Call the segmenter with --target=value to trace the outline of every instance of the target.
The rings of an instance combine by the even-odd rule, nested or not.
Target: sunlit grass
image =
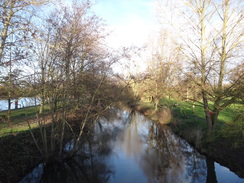
[[[29,126],[28,126],[27,122],[23,121],[21,124],[17,125],[9,125],[4,127],[0,129],[0,137],[8,135],[15,135],[20,132],[23,132],[29,130]],[[39,125],[37,123],[33,123],[32,125],[31,123],[31,128],[35,128]]]
[[[27,121],[30,120],[32,128],[36,128],[37,127],[37,123],[33,123],[34,119],[36,119],[36,114],[38,114],[39,110],[39,106],[35,107],[30,107],[11,111],[11,122],[3,121],[0,122],[0,137],[8,135],[15,134],[20,132],[29,130],[28,124]],[[44,109],[44,113],[47,113],[49,110],[48,106],[45,106]],[[0,113],[0,116],[7,115],[6,112],[6,111]],[[33,120],[32,122],[31,120],[32,118]]]
[[[194,116],[199,118],[200,119],[205,119],[205,115],[204,111],[203,106],[197,105],[197,104],[193,106],[193,105],[187,102],[181,102],[170,99],[163,99],[160,104],[163,105],[169,106],[178,117],[182,117],[186,122],[192,120],[190,119],[188,120],[186,119]],[[242,105],[240,104],[234,104],[230,106],[221,111],[218,120],[218,122],[227,123],[233,122],[236,116],[236,113],[240,112]],[[210,102],[210,109],[213,105],[214,104]]]
[[[203,136],[208,134],[207,128],[207,124],[205,119],[205,115],[203,107],[196,104],[194,108],[190,103],[185,102],[181,102],[167,99],[162,99],[161,104],[162,106],[166,105],[166,106],[170,107],[173,113],[176,123],[173,123],[173,128],[176,132],[185,137],[192,142],[198,143],[195,136],[191,135],[197,132],[201,131]],[[205,138],[205,140],[213,142],[214,141],[224,140],[230,147],[239,147],[244,141],[244,116],[243,118],[244,109],[242,104],[234,104],[229,106],[220,112],[216,126],[214,132],[210,138]],[[210,103],[210,110],[212,106],[213,108],[213,103]],[[229,144],[227,143],[232,142]]]

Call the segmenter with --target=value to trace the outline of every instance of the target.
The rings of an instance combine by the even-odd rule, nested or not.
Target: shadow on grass
[[[4,136],[18,133],[22,131],[27,131],[29,128],[27,124],[27,121],[32,119],[36,119],[36,115],[38,114],[39,110],[39,106],[35,107],[30,107],[13,110],[11,112],[11,122],[7,122],[6,115],[6,111],[1,111],[0,114],[0,137]],[[44,114],[48,114],[50,111],[48,107],[44,107]],[[32,128],[33,127],[37,126],[37,124],[31,124]],[[4,119],[3,117],[4,115]]]
[[[207,143],[221,141],[225,140],[226,144],[231,148],[236,148],[242,145],[244,141],[244,125],[243,120],[236,121],[236,117],[238,113],[242,114],[241,107],[239,106],[233,105],[225,109],[220,113],[218,122],[215,127],[214,132],[209,136],[207,129],[207,125],[205,119],[203,108],[201,106],[197,106],[193,107],[193,106],[186,102],[177,102],[173,100],[163,99],[160,104],[165,105],[171,108],[173,115],[175,119],[175,122],[171,124],[174,131],[185,138],[192,143],[197,145],[201,143]]]
[[[0,180],[3,182],[16,182],[32,169],[34,165],[38,164],[41,160],[41,155],[37,149],[35,145],[29,132],[30,131],[23,131],[25,132],[20,132],[17,134],[13,134],[6,136],[0,138],[0,172]]]

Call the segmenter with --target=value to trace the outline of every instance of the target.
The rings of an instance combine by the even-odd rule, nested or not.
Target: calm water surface
[[[40,104],[40,100],[37,96],[36,98],[32,97],[22,97],[24,98],[20,98],[18,101],[18,108],[20,108],[32,106],[38,105]],[[8,101],[6,100],[0,100],[0,111],[3,110],[8,110]],[[12,99],[14,100],[11,100],[11,109],[15,109],[15,103],[16,99]]]
[[[62,183],[90,182],[95,183],[203,183],[207,182],[232,183],[244,183],[244,179],[242,179],[228,169],[200,154],[194,149],[184,140],[173,134],[168,127],[156,124],[135,112],[131,113],[121,110],[115,110],[109,119],[101,118],[99,122],[95,125],[93,135],[87,142],[83,143],[82,151],[74,159],[58,164],[53,167],[45,167],[41,164],[23,179],[21,183],[33,182]],[[66,150],[73,146],[71,141],[66,147]]]

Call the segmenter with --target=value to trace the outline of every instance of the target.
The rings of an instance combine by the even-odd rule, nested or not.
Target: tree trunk
[[[45,92],[46,88],[45,84],[46,76],[46,72],[44,62],[40,63],[42,64],[41,67],[41,98],[40,96],[41,100],[39,112],[39,114],[42,114],[43,112],[45,100],[45,94],[46,90]]]
[[[0,65],[1,65],[3,57],[3,54],[6,42],[9,35],[8,36],[8,32],[10,24],[13,14],[13,5],[15,5],[11,2],[9,6],[8,2],[5,2],[3,6],[4,10],[3,14],[4,14],[6,15],[2,18],[6,21],[3,21],[3,29],[1,34],[0,51]],[[9,11],[8,9],[9,7]]]
[[[9,123],[11,120],[11,96],[9,93],[8,102],[8,106],[7,119]]]
[[[211,131],[213,126],[212,120],[209,111],[210,113],[209,109],[208,102],[206,95],[206,94],[203,90],[202,95],[204,105],[204,109],[207,125],[208,131]]]
[[[212,123],[213,129],[217,123],[219,114],[220,111],[218,110],[214,110],[211,118],[212,122]]]
[[[11,51],[12,51],[10,46],[10,59],[9,64],[10,62],[9,69],[9,74],[8,78],[9,80],[8,95],[8,113],[7,117],[9,122],[11,121],[11,105],[12,89],[12,64]]]

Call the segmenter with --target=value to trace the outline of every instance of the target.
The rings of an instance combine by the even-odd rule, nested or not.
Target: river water
[[[82,145],[82,149],[76,157],[71,160],[66,161],[51,167],[45,167],[41,164],[25,177],[20,183],[34,182],[57,183],[76,183],[80,182],[103,183],[204,183],[208,182],[231,183],[244,183],[244,179],[240,178],[234,173],[225,167],[200,154],[184,140],[174,134],[168,127],[154,123],[136,112],[131,113],[123,110],[113,110],[113,114],[108,118],[101,118],[99,122],[94,127],[92,137]],[[69,149],[72,145],[72,141],[64,148]]]
[[[40,104],[40,98],[36,97],[37,98],[33,97],[23,97],[19,99],[18,100],[18,104],[17,102],[18,108],[22,108],[27,107],[38,105]],[[8,110],[8,101],[6,100],[0,100],[0,111],[4,110]],[[16,99],[12,99],[11,102],[11,107],[10,107],[11,109],[15,109],[15,103]]]

